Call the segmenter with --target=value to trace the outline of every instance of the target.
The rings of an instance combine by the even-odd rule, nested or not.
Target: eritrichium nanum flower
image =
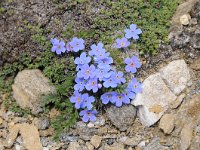
[[[86,109],[91,110],[93,107],[92,103],[96,100],[95,99],[93,96],[90,96],[86,93],[82,95],[83,103],[81,104],[81,108],[88,108]]]
[[[74,37],[70,43],[70,47],[71,46],[73,51],[76,52],[80,51],[78,50],[83,50],[85,48],[84,41],[83,39],[79,39],[76,37]]]
[[[118,39],[120,38],[116,39],[116,45],[115,43],[116,48],[125,48],[129,46],[130,44],[130,43],[127,38],[123,37],[122,39]]]
[[[108,93],[104,93],[101,97],[102,103],[105,104],[109,104],[107,103],[111,102],[113,103],[114,101],[113,94],[114,96],[115,92],[106,92]]]
[[[91,57],[87,57],[86,54],[86,52],[84,52],[79,56],[81,57],[77,57],[74,62],[75,62],[76,66],[77,65],[76,69],[77,71],[83,67],[83,65],[87,64],[91,61]]]
[[[75,80],[76,84],[74,86],[74,90],[79,91],[83,91],[85,87],[86,83],[85,79],[83,78],[78,78],[78,76]]]
[[[126,65],[125,70],[128,72],[135,73],[135,72],[138,70],[136,69],[141,67],[141,63],[138,58],[139,57],[133,56],[130,58],[126,58],[124,62],[125,62]]]
[[[96,46],[96,44],[93,44],[91,47],[91,51],[89,53],[90,56],[94,56],[95,55],[99,52],[101,51],[105,51],[105,49],[103,47],[103,43],[99,42]]]
[[[98,79],[96,78],[92,78],[90,79],[89,79],[86,85],[86,89],[89,91],[92,90],[94,94],[95,93],[98,91]]]
[[[126,29],[124,30],[126,34],[125,35],[126,38],[129,39],[133,38],[135,40],[139,39],[139,36],[138,35],[142,33],[141,29],[138,29],[136,24],[131,24],[130,27],[130,29]]]
[[[87,80],[87,79],[92,78],[96,77],[95,76],[95,70],[96,70],[94,65],[89,66],[88,64],[85,64],[77,74],[77,75],[79,78],[83,78]]]
[[[56,54],[60,55],[60,54],[65,52],[66,51],[65,44],[63,41],[59,41],[59,40],[55,38],[50,40],[52,41],[51,42],[53,46],[52,46],[51,50],[52,52],[56,52]]]
[[[81,107],[83,101],[82,96],[82,94],[77,91],[75,91],[74,94],[70,99],[71,102],[74,103],[75,103],[75,108],[78,109]]]
[[[141,67],[141,64],[137,56],[130,56],[124,60],[126,73],[122,71],[123,68],[119,71],[115,65],[115,63],[113,59],[104,47],[103,43],[101,42],[91,45],[89,51],[84,51],[85,47],[85,43],[83,39],[75,37],[70,41],[68,41],[66,45],[63,40],[62,42],[55,38],[51,39],[52,47],[51,51],[60,54],[66,52],[68,53],[83,51],[78,57],[73,60],[76,65],[77,74],[75,79],[74,92],[70,98],[70,102],[73,103],[75,108],[80,110],[80,116],[84,122],[92,121],[96,121],[97,112],[95,109],[95,101],[100,101],[104,104],[108,104],[110,103],[118,107],[120,107],[125,104],[130,104],[131,101],[135,99],[136,95],[137,94],[142,92],[142,83],[138,82],[136,78],[132,78],[129,82],[128,78],[130,73],[134,73],[138,70],[136,69]],[[138,35],[142,33],[141,29],[138,29],[135,24],[131,24],[129,29],[125,29],[125,37],[115,40],[115,48],[120,49],[126,48],[127,49],[130,45],[132,37],[136,41],[139,37]]]
[[[136,78],[133,78],[131,82],[129,82],[128,87],[132,92],[137,93],[141,93],[142,91],[142,84],[138,82]]]
[[[82,120],[85,122],[91,121],[94,122],[96,121],[96,116],[94,116],[98,113],[97,112],[96,110],[82,110],[79,114],[81,117],[82,115]]]
[[[118,94],[113,95],[115,100],[115,104],[117,107],[121,107],[123,103],[125,104],[129,104],[130,103],[130,99],[128,97],[127,98],[125,94],[121,94],[117,93]]]

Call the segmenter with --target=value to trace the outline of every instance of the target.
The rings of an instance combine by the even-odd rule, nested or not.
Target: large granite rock
[[[41,104],[42,100],[42,96],[47,95],[51,93],[55,93],[56,91],[54,87],[50,84],[48,79],[45,77],[44,76],[40,70],[37,70],[33,69],[35,70],[24,70],[20,72],[19,72],[14,81],[14,83],[12,86],[13,92],[13,96],[21,108],[26,109],[31,109],[31,110],[33,114],[37,114],[42,111]]]
[[[167,85],[171,90],[174,94],[178,95],[186,88],[187,84],[190,79],[190,72],[188,67],[184,60],[176,60],[171,62],[165,67],[160,70],[160,74],[163,79]]]
[[[190,71],[186,64],[184,60],[178,60],[170,62],[166,67],[160,69],[159,73],[154,74],[145,79],[143,83],[143,91],[142,93],[137,95],[135,100],[131,102],[133,105],[138,107],[139,108],[138,115],[142,124],[146,126],[150,126],[156,123],[170,106],[170,105],[174,103],[177,98],[177,97],[186,87],[189,80],[190,82]]]
[[[157,73],[148,77],[143,83],[143,91],[142,93],[137,95],[136,98],[132,103],[134,106],[138,106],[139,108],[138,114],[141,122],[144,126],[150,126],[156,123],[161,117],[169,106],[169,104],[176,100],[176,97],[170,90],[166,85],[162,79],[159,73]]]

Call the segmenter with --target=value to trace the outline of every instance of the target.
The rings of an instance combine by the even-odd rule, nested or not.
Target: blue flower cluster
[[[69,52],[78,52],[79,50],[83,50],[85,48],[84,41],[83,39],[79,39],[76,37],[74,37],[70,43],[69,41],[66,45],[64,42],[65,41],[59,41],[59,40],[55,38],[51,39],[51,42],[53,46],[52,46],[51,50],[52,52],[56,52],[56,54],[60,55],[61,53],[65,53],[66,51]]]
[[[136,78],[133,79],[127,83],[123,72],[118,71],[114,68],[113,59],[104,47],[103,43],[100,42],[91,46],[89,52],[82,52],[80,56],[75,58],[74,62],[77,66],[76,67],[77,75],[75,81],[74,90],[74,94],[70,97],[70,101],[74,104],[76,109],[82,109],[79,114],[84,122],[95,121],[97,112],[94,107],[95,98],[101,100],[103,104],[111,103],[120,108],[123,104],[128,104],[135,98],[136,94],[142,92],[142,84],[138,82]],[[51,40],[53,46],[52,47],[51,51],[60,54],[66,52],[78,52],[85,49],[85,43],[83,39],[79,39],[76,37],[74,37],[71,42],[68,42],[65,47],[65,43],[55,38]],[[116,39],[116,48],[125,48],[130,45],[130,41],[127,40],[131,38],[136,39],[140,38],[137,36],[143,32],[135,27],[137,25],[132,24],[129,29],[125,29],[126,35],[121,39]],[[141,67],[138,57],[132,56],[131,58],[127,58],[123,61],[126,65],[125,70],[127,72],[134,73],[138,70],[136,69]],[[123,86],[122,92],[116,92],[116,89]],[[104,91],[108,91],[100,95],[98,95]],[[95,94],[95,97],[88,94]]]

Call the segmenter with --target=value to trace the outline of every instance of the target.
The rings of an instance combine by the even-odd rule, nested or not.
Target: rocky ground
[[[48,115],[37,117],[37,114],[41,112],[41,96],[45,94],[54,93],[55,91],[54,87],[48,83],[48,81],[39,70],[24,70],[18,74],[13,85],[13,96],[22,108],[30,108],[34,116],[20,117],[15,113],[6,110],[2,104],[0,108],[0,149],[7,149],[24,150],[22,149],[39,150],[43,149],[46,150],[62,149],[75,150],[92,150],[96,149],[101,150],[165,150],[165,149],[184,150],[188,149],[195,150],[200,149],[200,56],[200,2],[195,3],[195,0],[189,0],[178,7],[177,11],[172,19],[172,23],[169,35],[170,43],[167,45],[160,45],[158,55],[150,58],[148,57],[143,60],[143,67],[138,75],[143,82],[144,86],[144,91],[129,105],[118,108],[112,106],[106,108],[106,114],[99,114],[96,122],[86,124],[80,121],[69,131],[60,135],[60,142],[55,142],[52,138],[54,134],[54,130],[50,125],[50,120],[59,114],[55,109],[51,110]],[[6,99],[6,95],[0,95],[0,103]]]

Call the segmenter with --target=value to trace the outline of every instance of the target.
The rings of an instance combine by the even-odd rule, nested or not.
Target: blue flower
[[[94,65],[89,66],[88,64],[85,64],[77,74],[77,75],[79,78],[83,78],[87,80],[87,79],[92,78],[96,77],[95,76],[95,71],[96,73],[95,69],[96,70]]]
[[[86,109],[91,110],[93,106],[92,104],[95,100],[96,99],[92,96],[90,96],[86,93],[82,95],[82,99],[83,101],[81,105],[81,108],[88,108]]]
[[[138,58],[139,57],[133,56],[130,58],[126,58],[124,62],[125,62],[126,65],[125,70],[128,72],[135,73],[137,71],[136,68],[140,68],[141,66],[141,64]]]
[[[95,122],[96,120],[96,116],[94,116],[98,113],[97,112],[96,110],[82,110],[79,114],[82,118],[83,121],[86,122],[90,121]]]
[[[103,82],[103,86],[107,88],[112,87],[113,88],[117,87],[117,82],[115,78],[116,74],[117,73],[113,71],[112,73],[111,71],[111,76],[108,78],[103,78],[104,84]]]
[[[133,78],[131,82],[128,84],[128,88],[132,90],[131,91],[135,92],[137,95],[137,93],[141,93],[143,88],[142,89],[142,84],[138,82],[136,78]]]
[[[108,57],[109,57],[110,53],[105,51],[105,49],[102,50],[95,54],[94,59],[95,62],[102,60]]]
[[[135,99],[136,94],[130,89],[132,88],[126,88],[124,94],[129,98],[132,100]]]
[[[121,84],[121,83],[125,83],[126,81],[127,80],[123,77],[123,73],[120,71],[116,73],[115,72],[115,77],[116,83]]]
[[[56,52],[56,54],[60,54],[65,52],[66,51],[65,44],[63,41],[60,41],[55,38],[53,39],[51,39],[51,41],[53,45],[51,49],[52,52]]]
[[[101,64],[105,64],[109,65],[113,63],[113,61],[112,57],[108,57],[106,58],[105,58],[101,60],[100,60],[96,63]]]
[[[89,54],[90,56],[94,56],[95,55],[101,51],[105,51],[105,49],[103,47],[103,43],[99,42],[101,43],[96,44],[98,45],[94,44],[91,46],[91,51],[90,49]]]
[[[98,83],[97,78],[90,78],[87,83],[86,85],[86,89],[89,91],[92,90],[94,94],[95,93],[98,91]]]
[[[77,37],[74,37],[70,43],[70,45],[71,45],[74,52],[78,52],[79,50],[83,50],[85,48],[84,41],[84,40],[80,38],[79,40]]]
[[[105,94],[101,95],[100,99],[101,98],[103,104],[108,104],[109,102],[114,103],[115,103],[115,99],[114,101],[113,96],[114,94],[115,96],[116,92],[106,92],[108,93],[103,93]]]
[[[85,78],[78,78],[78,76],[75,80],[76,84],[74,86],[74,90],[79,91],[83,91],[85,87],[86,83],[84,79]]]
[[[116,93],[118,94],[114,94],[113,97],[115,100],[115,104],[117,107],[121,107],[123,103],[128,104],[130,103],[130,99],[123,94]]]
[[[105,58],[102,60],[97,61],[98,65],[98,68],[105,69],[103,68],[107,68],[111,69],[110,63],[111,65],[113,62],[113,61],[112,57],[108,57],[106,58]]]
[[[139,39],[139,36],[138,35],[142,33],[141,29],[137,29],[137,25],[133,24],[131,24],[130,27],[130,29],[126,29],[124,30],[126,34],[125,35],[126,38],[128,39],[133,38],[135,40]]]
[[[102,79],[105,78],[109,78],[111,76],[111,72],[109,72],[110,70],[110,68],[105,68],[103,69],[97,69],[96,72],[96,76],[99,80],[100,81],[104,80]]]
[[[50,40],[52,44],[53,45],[60,42],[59,41],[57,38],[51,38],[51,40]]]
[[[70,97],[70,101],[73,103],[75,103],[75,107],[76,109],[80,109],[81,106],[83,102],[82,96],[78,91],[74,91],[74,95]]]
[[[118,48],[125,48],[129,46],[130,44],[130,43],[127,38],[123,37],[122,39],[118,39],[120,38],[116,39],[116,42],[115,47]]]
[[[84,64],[88,64],[91,60],[91,57],[86,57],[86,52],[84,52],[79,56],[81,57],[77,57],[74,62],[75,62],[76,66],[77,64],[76,70],[78,71]]]

